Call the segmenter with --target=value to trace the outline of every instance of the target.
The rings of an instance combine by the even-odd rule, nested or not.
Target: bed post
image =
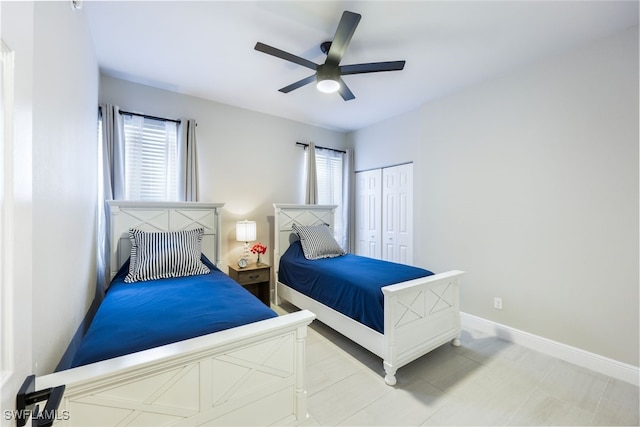
[[[216,235],[215,250],[216,254],[214,264],[217,268],[221,268],[221,243],[222,241],[221,237],[222,231],[222,217],[221,213],[222,207],[216,207],[215,210],[216,219],[215,223],[216,231]]]
[[[458,313],[455,319],[456,325],[456,326],[458,333],[456,337],[451,340],[451,345],[455,347],[460,347],[461,345],[460,337],[461,333],[461,320],[459,312],[459,306],[457,309],[457,313]],[[454,299],[455,301],[459,301],[459,291],[460,293],[459,285],[456,280],[456,285],[454,288]]]
[[[117,220],[117,217],[120,213],[120,206],[107,201],[109,215],[107,215],[107,228],[109,243],[108,255],[109,275],[109,282],[114,278],[119,268],[118,262],[119,238],[113,231],[114,224]]]
[[[295,410],[297,422],[308,418],[307,403],[307,391],[305,385],[306,380],[305,376],[306,358],[306,343],[307,329],[306,325],[303,327],[299,327],[296,331],[296,345],[295,343],[296,360],[297,366],[295,371],[299,374],[296,376],[295,393]]]
[[[280,237],[281,239],[280,220],[281,208],[274,204],[274,234],[275,232],[274,241],[274,266],[273,270],[274,278],[274,284],[273,303],[279,306],[281,302],[278,295],[278,278],[280,254]]]
[[[385,375],[384,380],[386,384],[391,386],[395,385],[397,381],[395,376],[398,368],[396,364],[397,351],[394,319],[396,318],[395,313],[395,296],[384,294],[384,337],[386,352],[383,358],[383,367],[385,371]]]

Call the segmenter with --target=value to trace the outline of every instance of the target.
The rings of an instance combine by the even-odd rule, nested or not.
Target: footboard
[[[57,425],[66,426],[102,425],[106,426],[147,425],[260,425],[304,420],[307,416],[304,380],[306,327],[316,317],[306,310],[204,336],[36,378],[36,387],[40,389],[66,384],[66,389],[59,410],[62,415]]]
[[[449,341],[454,340],[453,345],[459,345],[460,324],[459,303],[459,281],[464,273],[460,271],[452,271],[384,287],[384,321],[386,356],[384,362],[387,384],[392,385],[396,383],[395,374],[397,369]]]

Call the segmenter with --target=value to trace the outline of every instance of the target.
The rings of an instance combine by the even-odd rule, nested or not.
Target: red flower
[[[257,254],[263,254],[266,252],[267,248],[266,246],[261,244],[262,243],[255,243],[250,250],[252,253]]]

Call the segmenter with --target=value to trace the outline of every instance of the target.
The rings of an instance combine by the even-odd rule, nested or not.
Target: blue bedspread
[[[210,274],[130,283],[123,283],[128,269],[128,261],[114,279],[87,332],[72,362],[72,367],[79,366],[163,345],[258,321],[278,315],[245,289],[214,266],[203,256],[203,261],[211,270]]]
[[[434,274],[430,271],[416,267],[348,254],[340,257],[311,260],[305,258],[299,241],[295,241],[285,252],[280,260],[278,278],[280,282],[365,325],[384,334],[384,300],[381,287]]]

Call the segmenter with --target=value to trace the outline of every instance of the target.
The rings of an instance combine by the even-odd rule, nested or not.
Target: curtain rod
[[[325,147],[319,146],[316,145],[315,147],[319,149],[323,149],[332,151],[346,154],[346,151],[342,150]],[[308,143],[296,142],[296,146],[297,145],[303,146],[306,149],[309,145]]]
[[[353,171],[356,173],[382,169],[391,168],[398,166],[409,165],[407,164],[412,164],[415,162],[411,161],[407,161],[407,162],[392,164],[387,165],[383,166],[366,169],[357,170]]]
[[[120,109],[120,114],[127,115],[134,115],[142,117],[148,119],[156,120],[173,122],[176,123],[180,123],[180,120],[165,118],[137,113],[121,110]]]

